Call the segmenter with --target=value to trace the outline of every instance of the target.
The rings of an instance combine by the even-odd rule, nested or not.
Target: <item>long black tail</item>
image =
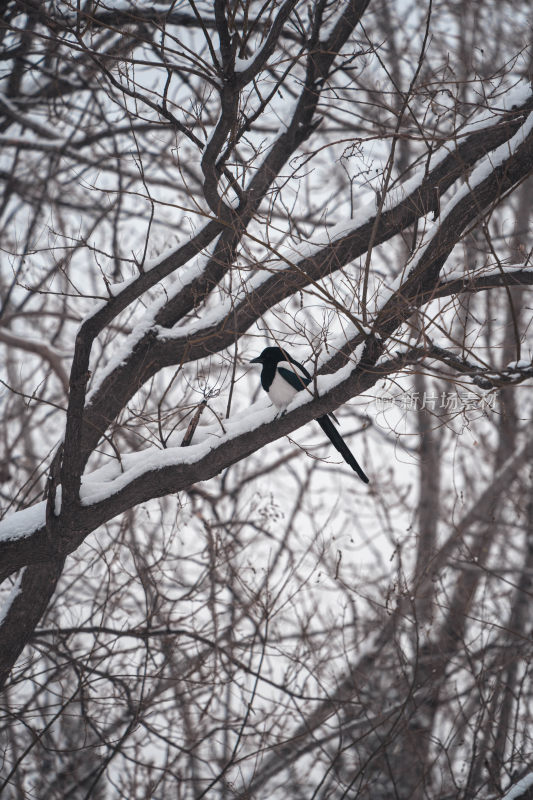
[[[358,475],[362,481],[369,484],[369,479],[364,473],[332,421],[326,414],[316,420],[339,453],[340,453],[346,462]]]

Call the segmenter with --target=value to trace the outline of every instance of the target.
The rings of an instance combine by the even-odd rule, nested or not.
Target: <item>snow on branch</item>
[[[511,788],[503,797],[502,800],[517,800],[525,794],[527,790],[533,786],[533,772],[530,772],[515,784]]]
[[[0,545],[6,542],[10,542],[29,537],[35,532],[44,527],[46,520],[46,501],[42,501],[30,507],[20,510],[9,515],[0,521]]]
[[[81,441],[81,452],[87,457],[110,422],[134,393],[162,367],[196,360],[220,351],[234,343],[235,337],[245,332],[266,312],[285,298],[339,269],[365,252],[374,226],[376,208],[363,208],[350,227],[342,226],[326,244],[302,247],[303,254],[294,262],[281,250],[273,252],[280,258],[274,266],[251,277],[229,305],[222,302],[202,318],[180,326],[184,311],[195,301],[194,288],[199,280],[200,297],[204,299],[211,283],[204,292],[205,275],[201,274],[159,310],[157,317],[165,322],[154,327],[146,324],[141,335],[132,337],[120,355],[120,364],[113,358],[112,371],[108,369],[96,379],[99,388],[91,393],[91,402],[85,411],[85,423]],[[484,188],[493,202],[501,193],[501,187],[527,173],[528,164],[515,163],[515,157],[529,130],[531,120],[521,129],[533,98],[529,93],[523,106],[507,116],[504,122],[487,128],[477,129],[450,152],[448,147],[435,157],[437,166],[426,173],[421,171],[406,184],[410,194],[396,197],[395,203],[382,212],[373,245],[384,242],[400,232],[422,215],[438,210],[438,196],[463,176],[466,168],[484,159],[474,175],[475,185],[470,193],[463,193],[447,207],[445,219],[435,226],[436,253],[432,251],[432,241],[417,258],[410,274],[432,275],[431,280],[415,280],[410,302],[415,304],[436,287],[440,266],[434,275],[428,265],[440,259],[444,262],[468,216],[463,213],[465,207],[472,214],[480,200],[479,189]],[[363,340],[360,332],[330,366],[333,372],[345,362],[345,356]],[[490,159],[486,154],[489,149],[496,151],[492,162],[498,164],[499,175],[489,171]],[[384,332],[397,326],[402,318],[392,317]],[[181,303],[183,291],[188,299]],[[382,308],[389,314],[386,302]]]
[[[332,410],[375,383],[380,377],[379,370],[366,371],[363,367],[350,364],[335,374],[316,378],[319,395],[316,399],[311,392],[302,392],[293,402],[284,416],[279,419],[276,409],[265,400],[253,405],[247,412],[224,421],[225,433],[217,426],[197,430],[201,440],[186,447],[172,447],[162,450],[153,448],[123,456],[120,465],[115,461],[84,477],[80,491],[82,504],[76,512],[76,544],[80,543],[90,531],[132,506],[149,499],[177,492],[195,483],[213,477],[223,469],[253,453],[265,445],[290,433],[316,417]],[[43,543],[46,523],[46,501],[15,513],[0,521],[0,547],[17,544],[37,534]],[[31,563],[31,544],[24,544],[25,563]],[[58,488],[56,512],[59,508],[61,494]],[[43,559],[43,550],[39,549],[37,561]],[[13,564],[21,567],[15,553]]]

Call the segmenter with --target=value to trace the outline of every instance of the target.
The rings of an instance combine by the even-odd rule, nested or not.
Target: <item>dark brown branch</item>
[[[309,257],[286,269],[277,271],[256,290],[250,290],[245,299],[236,305],[228,317],[197,335],[156,341],[153,333],[148,332],[139,342],[129,358],[104,381],[93,401],[87,409],[81,448],[85,459],[96,445],[100,431],[105,430],[131,396],[162,367],[207,357],[231,345],[235,336],[243,333],[268,310],[280,301],[337,270],[364,253],[374,224],[373,217],[353,231]],[[427,247],[417,271],[423,278],[410,277],[402,289],[380,314],[376,323],[379,333],[386,337],[411,313],[409,309],[427,301],[437,284],[439,271],[468,221],[476,217],[480,206],[496,201],[503,191],[531,170],[531,136],[517,154],[487,178],[480,187],[462,201],[439,230],[432,245]],[[496,147],[513,135],[523,120],[524,110],[520,109],[504,123],[473,134],[431,171],[418,189],[391,209],[383,212],[376,234],[376,244],[386,241],[409,226],[418,217],[436,209],[438,201],[434,186],[440,185],[440,195],[462,174],[469,163],[475,163],[490,147]],[[189,308],[197,289],[203,292],[224,272],[225,257],[221,250],[233,236],[228,232],[217,248],[218,256],[210,261],[205,273],[185,290],[185,303],[180,295],[166,306],[157,317],[156,323],[169,327]],[[333,373],[341,366],[362,340],[360,333],[330,363],[329,368]]]

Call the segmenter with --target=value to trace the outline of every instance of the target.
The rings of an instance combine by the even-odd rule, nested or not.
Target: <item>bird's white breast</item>
[[[274,378],[268,392],[269,396],[272,401],[278,408],[283,409],[287,407],[298,392],[295,388],[288,383],[278,372],[277,368],[276,371]],[[277,367],[282,367],[288,370],[293,371],[298,375],[306,376],[294,365],[286,361],[282,361],[278,363]]]

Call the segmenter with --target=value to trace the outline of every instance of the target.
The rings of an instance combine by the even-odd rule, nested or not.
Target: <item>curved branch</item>
[[[61,360],[71,354],[64,354],[46,344],[44,341],[17,335],[5,327],[0,327],[0,342],[19,349],[36,354],[49,363],[51,368],[61,383],[65,394],[68,394],[69,388],[69,383],[67,373]]]
[[[212,322],[208,319],[190,332],[177,330],[168,334],[145,324],[129,353],[123,353],[120,366],[102,380],[85,411],[86,418],[81,439],[81,448],[85,461],[96,445],[100,436],[131,396],[162,367],[207,357],[231,345],[237,335],[244,333],[265,313],[283,299],[333,273],[365,252],[375,219],[375,206],[361,210],[351,229],[344,232],[326,246],[315,250],[287,268],[281,268],[265,279],[260,275],[256,286],[250,284],[226,313],[220,308]],[[426,302],[437,284],[439,271],[468,221],[477,215],[480,206],[497,200],[503,192],[531,170],[531,136],[460,203],[456,200],[447,220],[442,220],[434,238],[419,260],[417,270],[425,278],[414,283],[412,275],[396,295],[394,310],[390,301],[377,317],[377,328],[382,336],[390,334],[410,312],[409,307]],[[408,195],[382,212],[374,244],[385,242],[409,226],[418,218],[438,208],[438,198],[474,163],[486,153],[489,146],[498,147],[515,135],[533,98],[531,96],[521,108],[506,116],[504,122],[471,134],[454,151],[437,160],[436,166],[428,174],[408,182]],[[155,324],[171,327],[189,309],[196,288],[224,272],[219,248],[218,259],[211,259],[202,274],[166,304],[155,319]],[[358,333],[328,365],[331,373],[340,368],[364,338]]]

